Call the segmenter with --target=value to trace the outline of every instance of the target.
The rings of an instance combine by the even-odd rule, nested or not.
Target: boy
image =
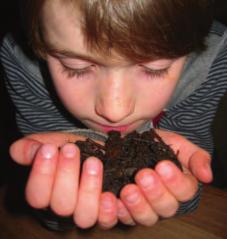
[[[213,148],[210,127],[219,101],[226,91],[227,85],[227,75],[224,60],[226,56],[226,38],[224,25],[214,24],[210,34],[207,38],[212,21],[210,1],[179,0],[109,1],[105,0],[95,1],[84,0],[78,1],[49,0],[43,1],[28,1],[28,30],[34,51],[44,62],[28,58],[11,37],[6,37],[2,49],[1,57],[5,69],[8,88],[16,107],[18,125],[23,134],[31,134],[14,143],[11,148],[11,155],[14,160],[22,164],[33,164],[26,188],[26,197],[31,206],[42,209],[50,206],[57,215],[66,216],[73,215],[75,224],[82,228],[92,227],[97,221],[102,228],[112,228],[119,220],[125,224],[133,225],[137,223],[148,226],[155,224],[161,218],[167,218],[177,214],[185,213],[195,209],[198,203],[198,181],[210,182],[212,178],[210,167],[210,156],[205,150],[212,153]],[[135,184],[126,185],[122,190],[119,200],[110,192],[102,192],[102,165],[98,159],[92,157],[87,159],[82,167],[82,173],[79,183],[79,152],[76,146],[67,142],[76,141],[85,131],[80,128],[86,128],[105,133],[111,130],[120,131],[123,135],[135,130],[142,131],[152,127],[151,121],[167,131],[157,130],[163,138],[177,152],[184,167],[184,174],[167,160],[158,164],[155,170],[147,169],[142,170],[135,176]],[[174,131],[185,136],[195,144],[181,136],[168,131]],[[59,225],[48,224],[53,229]],[[48,131],[56,131],[47,133],[33,134]],[[156,118],[165,112],[157,122]],[[48,72],[44,70],[47,63]]]

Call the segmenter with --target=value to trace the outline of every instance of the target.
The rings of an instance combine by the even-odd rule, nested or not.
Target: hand
[[[99,224],[106,229],[105,223],[107,213],[108,215],[108,221],[112,226],[116,224],[117,220],[116,214],[117,210],[116,203],[116,197],[107,192],[101,195],[102,187],[103,165],[99,159],[92,157],[88,158],[83,164],[81,176],[79,181],[80,169],[80,153],[78,148],[73,144],[67,142],[74,142],[83,138],[72,134],[64,133],[43,133],[30,135],[17,141],[11,146],[10,151],[11,157],[18,163],[25,165],[32,165],[26,188],[26,198],[28,202],[32,207],[40,209],[45,208],[50,206],[55,213],[62,216],[68,216],[73,215],[75,223],[82,228],[87,228],[93,226],[99,218]],[[107,205],[111,205],[111,216]],[[102,210],[98,210],[101,206]]]
[[[212,179],[212,174],[210,166],[210,162],[211,160],[209,154],[205,151],[187,140],[183,137],[172,132],[157,130],[158,134],[162,137],[165,142],[172,147],[175,152],[179,152],[178,157],[184,168],[184,172],[182,172],[171,162],[167,160],[158,163],[154,170],[150,169],[143,169],[138,172],[135,178],[136,183],[127,185],[122,189],[120,197],[122,199],[118,203],[118,210],[119,220],[126,224],[138,223],[146,226],[150,226],[156,223],[160,216],[166,218],[173,216],[176,212],[179,206],[179,202],[184,202],[190,200],[195,194],[198,189],[198,180],[208,184]]]
[[[155,170],[148,169],[144,169],[139,172],[136,177],[136,184],[128,185],[121,191],[121,200],[116,198],[113,194],[107,192],[101,193],[99,205],[99,212],[97,217],[97,208],[91,224],[88,220],[80,219],[78,212],[75,218],[75,222],[81,227],[89,227],[97,219],[102,228],[110,228],[114,226],[119,218],[124,224],[133,225],[139,223],[145,225],[152,225],[157,221],[159,216],[168,217],[174,214],[178,207],[178,201],[187,201],[193,196],[197,189],[197,182],[196,178],[203,182],[210,182],[212,178],[212,174],[209,166],[210,160],[209,154],[184,138],[176,134],[159,130],[158,132],[167,144],[171,145],[175,152],[179,152],[179,159],[184,166],[187,173],[186,175],[182,174],[170,161],[164,161],[158,164]],[[11,154],[15,161],[21,164],[30,164],[34,159],[34,154],[38,156],[37,152],[42,143],[50,143],[58,146],[62,145],[66,142],[73,142],[78,139],[76,135],[61,133],[49,133],[47,134],[38,134],[29,136],[22,139],[13,144],[10,150]],[[170,171],[175,176],[167,178],[160,172],[165,170],[170,165]],[[141,182],[148,180],[150,187],[143,187]],[[63,215],[65,212],[59,212],[54,208],[54,203],[51,204],[56,213]],[[133,203],[133,197],[136,197],[134,193],[138,193],[137,201]],[[190,170],[195,177],[191,176]],[[86,215],[91,215],[91,211]],[[37,196],[41,197],[42,194]]]

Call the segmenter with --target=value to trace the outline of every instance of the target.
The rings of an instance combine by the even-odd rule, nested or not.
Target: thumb
[[[199,150],[192,154],[192,155],[189,161],[189,167],[191,171],[197,179],[204,183],[209,183],[212,181],[213,177],[211,167],[211,158],[209,154],[205,151]]]
[[[33,161],[36,154],[38,150],[42,144],[38,141],[24,137],[25,138],[20,139],[16,141],[10,146],[9,153],[13,160],[19,164],[24,165],[30,165]]]
[[[19,164],[25,165],[29,165],[32,163],[35,156],[38,150],[42,144],[53,144],[57,146],[58,147],[63,145],[68,142],[74,142],[77,140],[84,140],[84,136],[79,136],[71,133],[59,132],[48,132],[44,133],[41,133],[31,134],[20,139],[14,142],[10,147],[10,155],[14,161],[18,163]]]

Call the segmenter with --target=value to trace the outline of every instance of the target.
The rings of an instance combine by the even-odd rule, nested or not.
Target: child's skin
[[[179,201],[186,201],[192,198],[197,190],[198,180],[206,183],[211,181],[212,175],[210,168],[210,157],[207,152],[176,134],[159,130],[160,134],[166,142],[172,146],[175,152],[179,151],[179,159],[185,168],[184,174],[169,161],[164,161],[158,164],[155,170],[145,169],[139,171],[135,178],[136,183],[125,186],[121,192],[119,200],[111,193],[101,191],[103,167],[100,160],[92,157],[86,160],[83,166],[80,184],[78,181],[80,168],[79,157],[79,150],[74,144],[66,143],[78,139],[76,135],[61,133],[51,133],[31,135],[20,140],[13,144],[11,148],[11,154],[14,160],[22,164],[33,164],[31,172],[26,189],[26,196],[29,203],[36,208],[44,208],[50,206],[58,215],[74,215],[75,223],[82,228],[89,228],[97,222],[102,228],[112,228],[118,220],[126,224],[133,224],[137,223],[148,226],[155,224],[159,217],[169,217],[174,215],[178,209]],[[90,128],[105,132],[114,129],[126,134],[140,127],[160,113],[168,102],[174,90],[185,62],[186,56],[174,60],[164,59],[140,63],[130,62],[122,57],[113,50],[110,55],[104,56],[95,52],[88,51],[80,27],[80,16],[70,4],[63,4],[59,1],[47,1],[43,8],[42,17],[43,32],[44,40],[49,47],[46,60],[56,89],[65,107],[80,121]],[[62,146],[59,153],[58,146]]]

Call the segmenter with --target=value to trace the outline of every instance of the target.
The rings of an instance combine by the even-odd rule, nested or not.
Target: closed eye
[[[170,67],[171,66],[165,67],[167,68],[157,69],[152,69],[143,65],[140,65],[142,68],[143,73],[147,75],[145,76],[147,76],[152,79],[162,78],[166,75],[168,74]]]
[[[63,74],[67,74],[67,77],[70,78],[76,77],[77,78],[81,78],[87,74],[89,74],[92,70],[93,65],[90,65],[86,67],[82,68],[71,68],[62,64],[62,72]]]

